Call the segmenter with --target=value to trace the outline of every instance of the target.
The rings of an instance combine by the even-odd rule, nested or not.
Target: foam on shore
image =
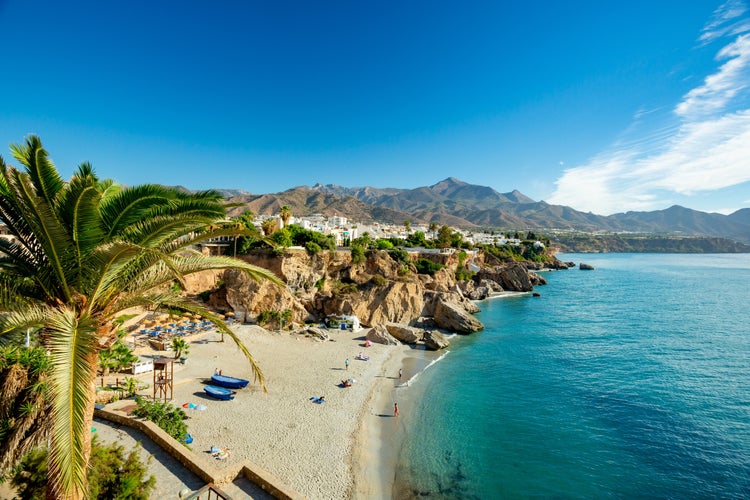
[[[384,365],[384,369],[391,375],[382,377],[373,390],[357,434],[354,469],[355,477],[355,498],[391,498],[402,445],[404,438],[417,423],[411,409],[416,407],[415,401],[419,392],[413,386],[421,373],[445,357],[448,353],[438,353],[416,349],[406,345],[398,347]],[[394,414],[394,403],[398,403],[400,414],[397,418]],[[401,379],[397,376],[400,368],[404,371]]]

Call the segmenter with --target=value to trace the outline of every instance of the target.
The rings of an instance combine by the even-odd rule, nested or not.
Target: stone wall
[[[273,475],[251,462],[246,460],[232,468],[220,470],[184,446],[152,422],[145,420],[131,417],[121,411],[104,409],[95,409],[95,416],[122,425],[134,428],[145,434],[186,468],[206,483],[212,483],[219,486],[230,483],[241,474],[251,481],[276,498],[285,500],[304,499],[302,495],[285,485]]]

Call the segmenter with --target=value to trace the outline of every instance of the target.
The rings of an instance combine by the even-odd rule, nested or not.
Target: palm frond
[[[116,192],[107,193],[107,196],[103,197],[101,206],[102,216],[110,238],[120,235],[129,227],[153,216],[160,207],[168,207],[187,195],[174,189],[158,185],[148,184],[123,189]]]
[[[177,256],[174,259],[176,267],[183,275],[187,275],[206,270],[229,269],[233,269],[240,270],[253,279],[257,281],[268,280],[280,286],[285,286],[281,279],[270,271],[264,268],[252,265],[244,261],[230,257],[218,256],[208,256],[200,254],[195,254],[187,257]]]
[[[166,298],[162,303],[163,306],[180,309],[196,314],[199,314],[216,325],[217,329],[223,334],[228,335],[235,343],[250,364],[253,376],[253,380],[259,384],[263,391],[267,393],[264,376],[260,368],[255,359],[241,340],[218,315],[213,312],[194,303],[176,296],[174,299]]]
[[[49,160],[47,151],[43,147],[40,138],[34,135],[27,137],[24,144],[15,144],[10,146],[11,151],[16,159],[25,166],[37,194],[51,206],[55,204],[55,200],[58,194],[63,188],[65,183],[59,174],[53,163]]]
[[[47,326],[49,337],[48,344],[52,371],[50,379],[53,404],[53,428],[49,460],[50,478],[56,481],[53,485],[54,489],[61,492],[85,492],[90,438],[88,414],[89,408],[93,408],[94,384],[97,363],[96,338],[95,334],[97,326],[90,318],[77,318],[73,309],[59,309],[48,315]]]
[[[128,227],[122,232],[122,238],[145,247],[155,248],[167,245],[173,241],[189,235],[193,232],[211,223],[215,219],[207,218],[200,218],[190,214],[180,214],[178,215],[167,215],[151,216]]]
[[[36,329],[38,325],[43,324],[47,316],[49,310],[48,306],[30,305],[24,308],[0,313],[0,344],[20,344],[19,340],[24,336],[27,329],[32,328]]]
[[[194,231],[181,238],[175,239],[170,242],[166,245],[162,247],[163,251],[171,253],[212,239],[226,236],[233,237],[247,236],[250,237],[258,235],[257,231],[250,229],[240,229],[233,227],[223,227],[211,228],[205,231]]]
[[[104,230],[98,210],[98,204],[100,197],[100,189],[94,176],[83,177],[74,175],[66,189],[61,192],[57,208],[58,216],[70,230],[72,239],[76,245],[78,262],[80,262],[93,247],[101,242],[104,236]]]
[[[4,272],[0,272],[0,311],[11,311],[24,308],[32,303],[33,298],[40,298],[31,281],[14,276],[10,276]],[[3,264],[0,264],[1,269]]]
[[[71,251],[72,243],[68,233],[65,228],[57,218],[53,209],[45,200],[37,195],[27,176],[11,169],[10,178],[15,196],[15,201],[21,209],[42,250],[41,262],[47,264],[41,266],[35,278],[48,284],[55,283],[62,296],[68,299],[72,296],[70,285],[70,276],[75,276],[77,272]]]

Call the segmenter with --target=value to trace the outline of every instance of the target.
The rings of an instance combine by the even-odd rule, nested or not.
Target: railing
[[[183,500],[211,500],[215,499],[228,500],[232,500],[232,497],[225,493],[220,489],[212,484],[207,484],[207,485],[186,497],[179,497]]]

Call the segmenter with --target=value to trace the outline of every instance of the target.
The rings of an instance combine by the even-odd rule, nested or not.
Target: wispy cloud
[[[750,27],[747,19],[737,19],[748,11],[743,2],[731,0],[716,10],[701,34],[700,41],[711,41],[725,35],[737,37],[718,51],[716,60],[723,63],[698,86],[690,90],[675,107],[671,125],[629,141],[619,141],[608,150],[597,155],[584,165],[567,169],[556,182],[556,190],[547,202],[569,205],[581,210],[604,214],[633,210],[650,210],[670,205],[674,197],[718,190],[750,181],[750,109],[737,104],[747,95],[750,83],[750,34],[738,34],[742,26]],[[649,119],[649,113],[639,109],[631,126],[623,135],[633,136],[641,122]]]
[[[750,35],[741,35],[732,43],[721,49],[717,55],[717,60],[730,59],[721,66],[717,72],[705,78],[704,84],[689,91],[682,102],[677,105],[675,112],[681,116],[694,119],[702,115],[708,115],[722,110],[732,98],[747,87],[750,65]]]
[[[745,14],[747,7],[742,0],[728,0],[714,11],[710,20],[704,27],[698,40],[705,44],[709,43],[718,38],[726,36],[733,36],[742,32],[746,31],[749,21],[745,19],[737,19]]]

